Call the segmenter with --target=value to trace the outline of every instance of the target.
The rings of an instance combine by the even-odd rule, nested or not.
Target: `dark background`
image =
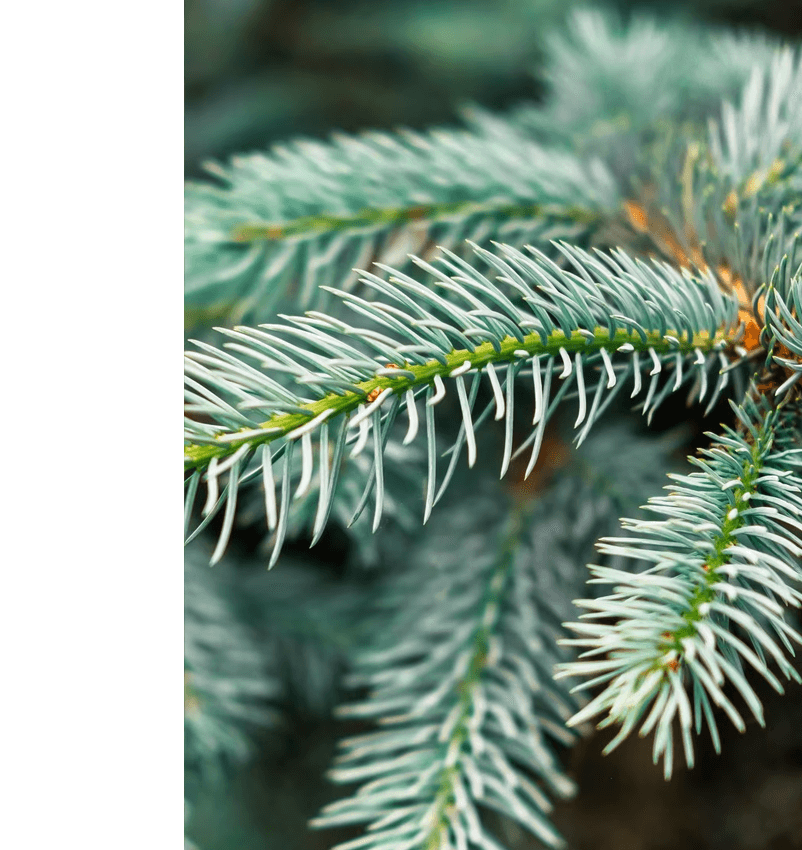
[[[185,38],[186,78],[185,166],[187,177],[199,177],[203,160],[260,148],[299,134],[324,137],[334,130],[354,131],[403,125],[419,128],[456,122],[460,106],[474,101],[494,111],[542,96],[537,72],[542,62],[544,35],[576,4],[567,0],[399,0],[386,3],[357,0],[186,0]],[[610,734],[595,735],[565,755],[581,790],[577,801],[558,805],[553,819],[575,850],[799,850],[802,846],[802,687],[792,682],[783,698],[764,687],[767,730],[751,725],[743,736],[722,724],[723,754],[718,758],[701,738],[698,763],[692,772],[680,767],[669,784],[651,763],[650,741],[630,740],[608,758],[599,754]],[[265,738],[261,757],[232,775],[225,786],[205,792],[195,807],[192,836],[203,850],[324,850],[337,840],[333,832],[309,833],[304,825],[322,804],[342,793],[323,780],[340,727],[331,721],[298,716],[288,739]],[[802,35],[802,3],[779,0],[679,0],[673,3],[623,2],[606,4],[625,15],[639,11],[766,31],[796,39]],[[534,847],[532,840],[519,831],[504,836],[511,847]]]

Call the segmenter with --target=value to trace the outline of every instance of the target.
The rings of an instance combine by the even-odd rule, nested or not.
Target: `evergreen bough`
[[[794,663],[802,561],[802,54],[791,47],[637,22],[625,31],[587,12],[551,43],[550,94],[544,104],[493,116],[474,109],[462,130],[386,133],[297,142],[209,168],[219,182],[189,186],[187,194],[187,316],[195,339],[186,358],[186,421],[187,639],[188,792],[228,757],[246,758],[252,729],[278,724],[288,699],[288,668],[324,712],[342,692],[331,676],[297,676],[318,656],[362,691],[340,713],[377,726],[345,739],[331,777],[359,788],[323,810],[312,825],[367,825],[340,848],[501,848],[487,811],[515,820],[549,847],[563,844],[548,818],[551,797],[574,793],[555,744],[569,746],[588,719],[618,728],[608,751],[633,732],[650,736],[668,779],[678,750],[692,767],[695,736],[706,727],[718,751],[723,716],[744,730],[743,708],[765,723],[753,682],[760,676],[782,693],[782,678],[801,680]],[[223,582],[197,561],[246,558],[225,550],[257,522],[264,525],[267,565],[281,571],[286,540],[316,544],[333,525],[350,535],[352,556],[338,580],[301,558],[298,589],[278,583],[258,605],[236,572]],[[626,409],[634,403],[647,418],[679,397],[727,419],[658,497],[658,479],[672,464],[676,440],[638,434]],[[308,647],[287,666],[277,658],[288,645]]]

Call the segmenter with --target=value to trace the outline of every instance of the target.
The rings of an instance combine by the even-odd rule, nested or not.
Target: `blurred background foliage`
[[[579,0],[393,0],[392,4],[371,0],[185,0],[185,76],[186,86],[185,161],[187,177],[197,177],[203,160],[263,147],[268,143],[299,135],[324,137],[334,130],[354,131],[405,126],[419,128],[456,122],[460,108],[474,102],[494,112],[541,98],[545,89],[540,74],[548,36],[572,9],[590,5]],[[757,29],[793,37],[802,33],[802,2],[798,0],[619,0],[602,5],[623,14],[642,13],[692,22]]]
[[[591,4],[568,0],[336,0],[185,0],[185,175],[202,178],[204,161],[261,148],[300,135],[324,138],[333,132],[456,124],[461,110],[473,103],[493,113],[542,101],[548,86],[541,73],[551,37],[572,10]],[[703,753],[695,772],[682,771],[669,786],[651,766],[647,742],[632,741],[603,761],[593,738],[565,756],[582,789],[577,801],[558,806],[554,822],[577,850],[697,848],[797,850],[802,847],[802,729],[798,721],[802,697],[796,688],[781,700],[770,692],[761,695],[776,723],[766,734],[731,735],[719,760]],[[341,792],[323,779],[342,727],[329,717],[328,705],[341,697],[331,692],[326,705],[307,704],[297,695],[316,690],[265,667],[266,698],[282,702],[283,730],[253,731],[257,754],[226,768],[224,781],[186,789],[192,800],[189,834],[202,850],[323,850],[347,836],[307,830],[306,821]],[[252,655],[234,659],[246,676],[249,666],[285,664],[296,677],[314,677],[321,693],[335,691],[343,641],[358,640],[345,626],[349,605],[361,604],[357,589],[345,586],[333,613],[317,611],[315,582],[325,582],[344,567],[334,538],[316,548],[314,569],[304,551],[295,570],[292,551],[280,570],[267,575],[262,564],[246,557],[260,542],[239,538],[242,557],[217,568],[239,574],[256,609],[268,612],[266,580],[278,580],[269,593],[275,611],[294,594],[308,602],[294,638],[279,645],[264,617],[246,615],[218,588],[212,593],[195,579],[188,579],[189,602],[211,618],[223,611],[233,624],[249,621]],[[720,26],[795,38],[802,35],[801,0],[619,0],[600,6],[624,17],[643,14],[688,24]],[[196,680],[204,674],[206,658],[227,656],[226,630],[193,648]],[[324,659],[307,650],[307,633],[329,633],[331,652]],[[215,730],[189,725],[188,751],[206,734],[214,740]],[[512,847],[535,846],[524,834],[505,836]],[[270,691],[271,676],[290,692]],[[206,552],[189,561],[209,559]]]

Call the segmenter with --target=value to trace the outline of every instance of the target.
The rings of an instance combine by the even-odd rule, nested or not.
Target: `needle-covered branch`
[[[693,276],[664,264],[637,262],[621,251],[591,254],[561,243],[556,245],[576,271],[567,271],[533,248],[526,254],[508,246],[476,252],[499,273],[495,283],[448,251],[437,266],[417,261],[434,279],[428,286],[388,268],[389,281],[368,273],[363,280],[387,300],[367,301],[344,292],[345,303],[372,322],[360,328],[316,312],[276,325],[224,331],[236,355],[198,342],[201,351],[187,354],[186,467],[189,471],[187,509],[188,518],[201,475],[207,480],[206,521],[225,503],[226,509],[221,548],[231,530],[239,482],[261,475],[265,488],[268,526],[277,530],[275,561],[285,533],[291,488],[299,498],[308,489],[316,468],[325,479],[314,536],[318,537],[328,515],[345,446],[358,456],[373,435],[374,466],[359,512],[375,487],[374,530],[382,516],[384,448],[397,415],[403,407],[408,421],[405,444],[425,430],[428,464],[424,520],[446,487],[463,444],[471,467],[477,456],[476,430],[490,415],[506,424],[502,477],[513,456],[513,412],[523,393],[533,411],[532,430],[517,452],[532,448],[527,473],[537,460],[546,423],[568,391],[577,398],[577,442],[581,444],[596,420],[625,385],[631,383],[631,397],[643,394],[643,411],[650,414],[671,393],[690,381],[692,397],[712,404],[728,383],[726,348],[737,332],[737,300],[722,294],[712,275]],[[462,422],[445,478],[437,488],[434,406],[456,389]],[[494,400],[480,413],[473,412],[481,380],[488,379]],[[302,459],[300,483],[293,483],[292,453],[299,442]],[[282,457],[280,499],[276,499],[274,465]],[[297,389],[286,386],[286,374],[295,378]],[[228,473],[222,494],[218,481]]]
[[[477,848],[499,848],[482,816],[483,809],[493,808],[516,820],[552,847],[560,840],[547,818],[551,795],[563,796],[573,789],[561,767],[551,740],[570,745],[574,737],[564,731],[565,712],[577,708],[561,684],[552,682],[551,665],[565,656],[554,640],[562,633],[560,626],[585,578],[583,565],[597,536],[614,527],[620,509],[634,509],[664,475],[674,442],[641,438],[630,427],[601,425],[577,453],[566,457],[557,475],[550,476],[550,461],[537,466],[537,485],[524,500],[494,488],[480,497],[456,499],[460,509],[437,517],[411,555],[408,571],[396,571],[383,581],[376,603],[380,625],[368,646],[356,654],[354,685],[368,687],[366,699],[343,710],[344,716],[375,721],[379,728],[342,742],[342,753],[331,774],[337,782],[362,782],[355,794],[326,808],[314,825],[368,824],[365,836],[344,847]],[[621,468],[614,447],[627,444],[640,473]]]
[[[675,486],[667,497],[652,498],[646,508],[664,518],[653,521],[623,520],[628,537],[602,539],[599,551],[650,566],[637,573],[592,566],[592,584],[614,584],[613,595],[576,603],[589,612],[568,626],[580,636],[565,643],[586,649],[578,661],[563,665],[557,677],[578,676],[586,680],[576,690],[604,685],[600,693],[569,721],[573,726],[602,714],[601,727],[620,723],[620,729],[607,748],[608,753],[638,727],[641,737],[654,732],[654,761],[663,758],[666,778],[671,776],[674,754],[674,723],[678,720],[686,763],[694,765],[693,732],[707,725],[717,752],[720,746],[714,707],[721,708],[742,732],[745,720],[723,688],[730,682],[758,722],[764,724],[762,706],[749,680],[749,667],[782,693],[783,688],[772,668],[797,681],[802,681],[787,657],[802,637],[786,620],[786,609],[802,604],[802,410],[798,401],[780,410],[749,401],[737,410],[739,430],[727,429],[694,462],[700,471],[684,476],[671,476]]]
[[[301,139],[262,153],[234,157],[227,166],[207,166],[223,185],[197,183],[188,185],[186,213],[186,305],[194,311],[228,304],[239,321],[258,322],[270,318],[287,300],[299,309],[322,308],[331,302],[324,286],[352,289],[357,279],[352,270],[380,261],[392,265],[407,263],[408,254],[426,255],[439,244],[462,252],[467,239],[487,245],[494,239],[516,244],[547,244],[550,238],[581,239],[617,207],[619,200],[613,179],[601,162],[580,161],[566,149],[546,149],[511,126],[490,136],[482,132],[456,131],[365,133],[359,136],[336,135],[329,143]]]

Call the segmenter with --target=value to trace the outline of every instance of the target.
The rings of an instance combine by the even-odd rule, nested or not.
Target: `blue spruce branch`
[[[345,740],[331,776],[340,783],[362,782],[353,796],[327,806],[313,826],[368,823],[366,834],[338,848],[496,848],[500,846],[482,822],[481,809],[490,807],[519,822],[551,847],[563,844],[546,817],[551,806],[547,795],[565,796],[574,792],[549,739],[568,746],[575,738],[563,728],[567,716],[576,706],[561,685],[552,682],[551,665],[563,655],[554,640],[563,633],[559,625],[585,577],[582,565],[597,535],[613,527],[619,510],[633,508],[653,488],[665,469],[675,442],[639,438],[629,429],[618,425],[599,428],[551,482],[545,477],[552,458],[538,469],[537,501],[513,499],[495,489],[483,497],[457,500],[458,509],[442,514],[411,554],[411,567],[386,578],[379,599],[379,628],[369,646],[356,654],[353,685],[370,689],[367,698],[340,711],[343,716],[377,721],[379,730]],[[639,474],[622,471],[612,446],[629,445],[633,462],[639,462]]]
[[[357,279],[352,269],[381,261],[392,266],[406,261],[409,253],[424,255],[437,244],[461,252],[468,239],[487,245],[493,238],[520,245],[531,242],[547,245],[550,238],[581,239],[619,204],[614,182],[600,162],[582,162],[565,150],[544,148],[511,127],[490,137],[480,132],[458,131],[366,133],[359,137],[335,136],[330,144],[300,140],[267,153],[235,157],[228,166],[208,166],[223,185],[190,184],[187,189],[186,228],[186,302],[191,311],[212,311],[239,321],[265,321],[287,300],[302,309],[332,307],[325,286],[352,289]]]
[[[383,458],[391,428],[403,404],[408,418],[407,443],[420,433],[417,398],[424,393],[428,467],[424,521],[450,480],[460,448],[466,444],[470,467],[477,454],[476,430],[490,414],[505,421],[504,475],[512,458],[512,424],[517,376],[528,364],[534,405],[533,430],[518,451],[532,447],[528,470],[536,463],[546,422],[569,390],[577,396],[578,444],[629,379],[633,397],[645,391],[643,410],[650,414],[670,394],[691,380],[691,396],[712,404],[728,383],[726,347],[736,336],[737,300],[722,294],[712,275],[691,276],[667,265],[641,263],[620,252],[592,254],[561,244],[557,245],[577,270],[567,272],[534,248],[527,255],[505,245],[495,253],[475,249],[500,274],[498,284],[447,251],[440,268],[418,261],[436,279],[437,289],[390,269],[390,283],[372,274],[364,280],[389,300],[368,302],[346,292],[342,298],[381,330],[353,326],[315,312],[281,325],[225,331],[239,357],[198,342],[201,352],[186,355],[188,414],[211,417],[213,425],[186,418],[187,517],[202,473],[208,482],[202,529],[225,503],[223,531],[212,561],[220,559],[233,524],[238,486],[261,474],[265,489],[267,522],[276,532],[274,564],[286,533],[291,488],[298,499],[311,484],[317,454],[324,479],[314,535],[325,525],[346,443],[359,455],[373,433],[373,468],[359,511],[375,489],[374,531],[381,519],[384,495]],[[446,394],[446,382],[457,390],[462,420],[449,469],[437,492],[433,408]],[[481,377],[489,379],[495,400],[477,416],[472,412]],[[292,483],[292,456],[299,442],[302,462],[300,483]],[[276,378],[285,372],[294,377],[304,394],[286,387]],[[280,499],[276,499],[274,464],[282,456]],[[227,483],[221,494],[217,480],[227,471]],[[335,446],[331,467],[326,447]],[[559,389],[552,399],[550,390],[559,380]],[[671,374],[658,392],[663,373]]]
[[[692,732],[707,724],[716,750],[721,748],[713,706],[721,708],[742,732],[745,721],[722,687],[730,681],[760,724],[765,723],[760,703],[743,670],[746,663],[781,693],[782,685],[769,666],[773,663],[786,678],[802,679],[786,657],[802,637],[785,619],[785,607],[800,608],[802,572],[802,449],[799,442],[802,413],[798,401],[781,410],[749,401],[736,410],[741,430],[727,429],[694,463],[701,470],[686,476],[672,476],[674,488],[668,496],[650,499],[647,509],[665,518],[656,521],[624,520],[629,537],[602,539],[599,551],[651,566],[636,572],[593,566],[591,582],[616,586],[613,595],[575,603],[589,611],[569,627],[581,636],[563,643],[586,649],[579,660],[562,665],[557,677],[578,676],[586,680],[577,689],[605,686],[570,722],[572,726],[604,713],[600,728],[619,723],[621,728],[604,751],[610,752],[640,725],[639,735],[654,733],[654,761],[663,758],[666,779],[672,774],[674,722],[678,719],[685,759],[690,767],[694,761]]]

